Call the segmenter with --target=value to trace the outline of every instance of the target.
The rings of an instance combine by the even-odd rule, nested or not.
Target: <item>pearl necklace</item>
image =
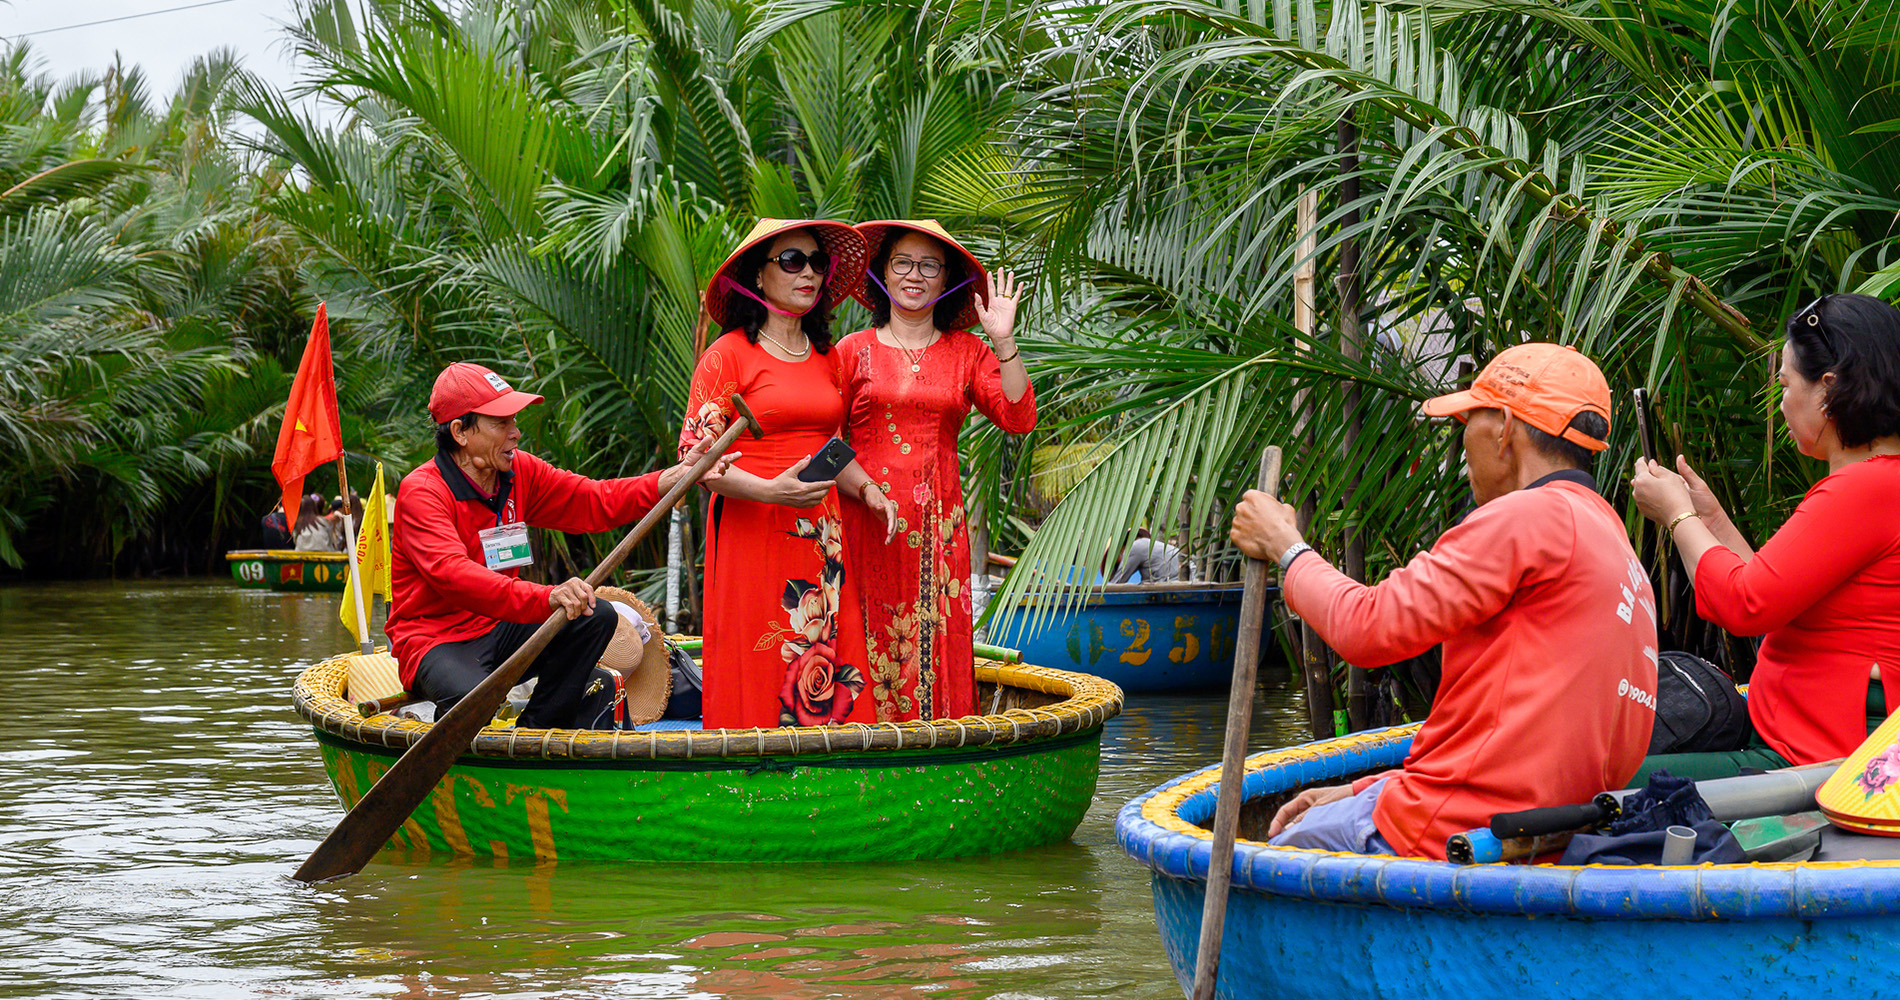
[[[811,343],[808,337],[805,338],[806,342],[802,350],[794,350],[788,347],[776,338],[766,333],[761,327],[760,336],[768,340],[786,354],[791,356],[795,360],[801,360],[810,354],[812,349]]]

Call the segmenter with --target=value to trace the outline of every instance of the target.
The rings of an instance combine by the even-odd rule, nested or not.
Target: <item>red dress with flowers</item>
[[[899,507],[897,536],[886,546],[882,519],[857,503],[845,511],[848,572],[861,594],[872,689],[879,722],[958,717],[975,713],[972,606],[968,587],[970,553],[957,447],[959,432],[973,406],[1005,431],[1022,434],[1034,428],[1036,417],[1033,389],[1011,403],[1003,392],[999,360],[986,343],[968,331],[949,331],[915,357],[920,371],[913,373],[911,359],[869,330],[847,336],[838,345],[844,377],[847,439],[856,450],[858,463]]]
[[[855,592],[844,565],[841,505],[835,489],[819,507],[801,509],[718,496],[713,498],[706,566],[703,701],[705,727],[771,727],[875,720],[871,699],[859,697],[865,687],[863,635]],[[819,449],[839,430],[842,414],[837,349],[793,363],[779,360],[735,330],[719,338],[700,359],[694,374],[680,443],[682,452],[702,437],[720,434],[734,416],[729,396],[739,392],[763,427],[764,438],[741,437],[733,449],[742,453],[735,466],[767,480]]]

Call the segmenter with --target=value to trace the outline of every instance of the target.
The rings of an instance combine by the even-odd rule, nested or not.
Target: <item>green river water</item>
[[[546,865],[384,855],[357,878],[306,888],[286,877],[342,815],[307,726],[291,710],[288,691],[299,670],[345,645],[334,598],[247,591],[213,581],[0,588],[0,634],[6,639],[0,726],[0,996],[103,997],[885,998],[1178,998],[1154,925],[1146,871],[1115,848],[1112,819],[1122,802],[1172,776],[1218,759],[1224,697],[1141,698],[1108,726],[1096,803],[1070,843],[991,857],[867,866],[845,856],[817,866],[670,866],[568,862]],[[1300,712],[1290,689],[1271,689],[1256,708],[1255,747],[1295,742]]]

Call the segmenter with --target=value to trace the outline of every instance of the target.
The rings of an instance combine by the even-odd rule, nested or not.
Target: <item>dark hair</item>
[[[323,500],[319,494],[307,494],[300,499],[299,512],[292,529],[293,536],[297,533],[314,524],[320,523],[323,519]]]
[[[942,249],[944,258],[943,282],[945,288],[953,288],[968,276],[964,260],[940,239],[914,230],[887,230],[885,240],[871,260],[863,288],[870,307],[873,326],[885,326],[890,322],[891,303],[883,288],[877,283],[882,281],[895,244],[902,235],[919,235],[929,239]],[[975,289],[967,285],[940,298],[933,307],[933,324],[940,331],[950,330]]]
[[[1523,426],[1534,449],[1547,458],[1581,471],[1590,472],[1593,468],[1595,452],[1570,440],[1549,434],[1525,421]],[[1569,421],[1567,428],[1599,440],[1605,440],[1609,432],[1609,423],[1603,416],[1592,411],[1585,410],[1577,414]]]
[[[764,298],[759,275],[768,260],[768,248],[783,236],[799,232],[808,234],[823,248],[817,233],[807,227],[782,232],[749,248],[737,261],[731,274],[732,280]],[[835,274],[826,274],[824,283],[818,290],[818,300],[811,310],[800,317],[800,327],[817,353],[828,354],[831,345],[830,322],[830,290]],[[766,308],[757,301],[728,289],[725,312],[728,326],[743,329],[749,343],[758,344],[759,335],[768,315]],[[834,256],[833,270],[842,263]]]
[[[1828,416],[1833,422],[1843,447],[1859,447],[1882,437],[1900,434],[1900,310],[1880,299],[1861,294],[1832,294],[1819,298],[1789,319],[1785,327],[1795,369],[1806,379],[1817,382],[1830,371],[1836,379],[1823,395]]]
[[[453,455],[462,447],[455,440],[451,427],[455,420],[436,424],[436,443],[438,451]],[[471,412],[455,419],[460,421],[465,430],[474,428],[478,414]]]

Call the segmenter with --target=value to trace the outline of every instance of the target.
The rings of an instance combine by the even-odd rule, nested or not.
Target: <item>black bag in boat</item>
[[[702,675],[700,666],[686,650],[668,643],[669,661],[672,677],[672,692],[664,710],[663,717],[669,719],[698,719],[702,717]]]
[[[1697,836],[1689,864],[1730,864],[1745,861],[1745,852],[1729,829],[1716,818],[1690,778],[1673,776],[1666,769],[1653,772],[1646,787],[1623,800],[1621,814],[1602,834],[1580,833],[1572,838],[1558,864],[1567,865],[1656,865],[1662,862],[1667,828],[1673,825],[1692,828]]]
[[[1752,735],[1746,699],[1737,690],[1732,678],[1717,665],[1685,651],[1668,651],[1659,656],[1654,728],[1647,754],[1735,751],[1747,746]]]

